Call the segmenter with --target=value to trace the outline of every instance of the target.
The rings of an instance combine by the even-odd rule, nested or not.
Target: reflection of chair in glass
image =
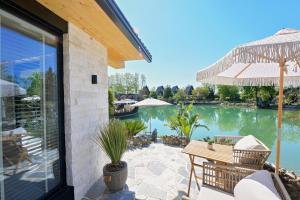
[[[6,164],[10,166],[16,166],[14,170],[14,174],[15,174],[21,162],[26,160],[30,162],[32,165],[32,162],[30,158],[28,153],[27,148],[23,147],[22,144],[22,135],[20,134],[16,134],[18,135],[12,135],[2,136],[2,142],[3,156],[3,160],[5,163]]]
[[[263,143],[252,135],[248,135],[248,136],[215,136],[214,139],[215,143],[233,145],[233,160],[235,165],[246,168],[255,169],[262,169],[264,164],[268,158],[271,152],[269,148]]]

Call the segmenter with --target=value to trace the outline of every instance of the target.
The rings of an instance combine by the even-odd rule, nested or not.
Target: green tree
[[[296,103],[297,103],[300,96],[299,93],[300,95],[300,88],[287,88],[289,89],[285,89],[284,92],[285,99],[284,102],[289,105]]]
[[[150,97],[157,99],[157,96],[156,91],[151,90],[150,93]]]
[[[208,98],[210,92],[208,87],[206,86],[202,87],[198,87],[193,90],[192,95],[195,100],[204,100]]]
[[[125,81],[122,74],[118,73],[117,73],[114,75],[109,76],[109,87],[110,87],[117,93],[124,93],[126,92],[125,85]]]
[[[274,86],[264,86],[260,87],[258,94],[259,96],[262,100],[263,101],[268,102],[272,101],[272,100],[276,95],[277,93]]]
[[[109,117],[112,118],[114,114],[115,108],[114,101],[115,99],[114,94],[112,90],[113,89],[109,89],[108,91],[108,95],[109,111]]]
[[[222,100],[234,101],[239,100],[239,88],[236,86],[219,85],[217,86],[218,88],[218,93],[220,97],[221,101]]]
[[[241,95],[240,96],[243,101],[250,100],[256,100],[258,89],[258,87],[256,86],[246,86],[242,87]]]
[[[114,75],[109,76],[109,86],[117,93],[137,93],[139,89],[139,74],[135,73],[136,74],[126,73],[123,74],[117,73]]]
[[[167,85],[165,89],[164,90],[163,98],[166,99],[168,99],[172,97],[173,96],[172,92],[171,87]]]
[[[173,99],[177,102],[182,101],[186,99],[186,95],[184,91],[184,89],[179,89],[175,94],[173,97]]]
[[[37,96],[41,96],[41,73],[37,72],[33,72],[35,73],[31,73],[33,74],[28,78],[30,82],[30,85],[27,90],[27,94],[30,96],[37,95]]]

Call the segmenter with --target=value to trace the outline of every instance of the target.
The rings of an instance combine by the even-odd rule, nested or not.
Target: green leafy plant
[[[157,99],[157,96],[156,91],[152,90],[150,92],[150,97],[153,98]]]
[[[180,102],[178,106],[177,113],[175,117],[171,117],[167,119],[167,123],[165,125],[169,127],[172,130],[176,130],[179,135],[181,136],[185,136],[189,142],[195,129],[201,127],[205,128],[209,130],[207,126],[205,125],[201,125],[200,122],[200,116],[198,113],[193,115],[192,110],[193,107],[191,103],[187,106]]]
[[[210,145],[212,145],[214,142],[214,140],[211,139],[206,142]]]
[[[201,138],[201,141],[207,142],[211,140],[212,139],[208,136],[206,138],[205,136],[202,140]]]
[[[219,95],[221,100],[231,101],[235,101],[239,100],[239,88],[236,86],[219,85],[217,86],[218,88],[218,95]]]
[[[182,101],[186,99],[187,97],[183,89],[180,89],[174,94],[173,99],[177,102]]]
[[[140,132],[146,129],[147,127],[143,121],[139,120],[131,120],[129,121],[125,121],[125,125],[127,132],[128,137],[131,138]]]
[[[209,95],[209,87],[205,86],[203,87],[199,87],[195,88],[192,92],[193,98],[197,100],[203,100],[207,99],[207,98]]]
[[[164,99],[168,99],[172,97],[173,96],[171,88],[169,85],[167,85],[164,91],[163,96]]]
[[[111,165],[116,167],[121,166],[121,160],[122,156],[126,150],[127,148],[127,138],[126,129],[124,123],[118,120],[110,120],[109,124],[107,126],[100,130],[99,134],[96,136],[95,141],[98,146],[103,150],[110,159],[111,161]]]

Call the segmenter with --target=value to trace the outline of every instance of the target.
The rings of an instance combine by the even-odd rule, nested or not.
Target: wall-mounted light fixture
[[[97,82],[97,75],[93,75],[92,74],[91,79],[92,84],[97,84],[98,80]]]

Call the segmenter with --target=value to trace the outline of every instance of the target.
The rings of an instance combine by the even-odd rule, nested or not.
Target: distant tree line
[[[134,93],[139,95],[140,99],[151,97],[164,100],[173,103],[177,103],[181,101],[186,102],[209,102],[213,101],[218,102],[231,102],[240,103],[238,102],[256,103],[260,107],[268,107],[272,104],[277,104],[278,89],[273,86],[246,86],[242,87],[222,85],[205,85],[195,88],[191,85],[181,88],[175,85],[171,87],[170,85],[154,87],[150,89],[146,84],[146,77],[142,74],[140,75],[136,73],[134,74],[126,73],[122,74],[118,73],[109,77],[109,85],[114,94],[123,94]],[[288,105],[300,104],[300,88],[286,88],[284,91],[284,103]]]
[[[141,87],[145,86],[146,84],[146,79],[145,75],[141,74],[140,76],[138,73],[131,74],[133,73],[117,73],[114,75],[109,76],[109,87],[116,93],[121,93],[125,94],[132,93],[138,93]]]
[[[184,88],[179,88],[176,86],[172,87],[168,85],[166,86],[160,86],[156,88],[152,88],[149,92],[148,86],[147,88],[143,87],[141,94],[144,94],[144,97],[149,97],[161,99],[172,103],[176,103],[180,101],[190,102],[192,101],[196,103],[205,101],[206,102],[212,101],[225,102],[233,102],[237,103],[242,102],[251,102],[255,103],[260,107],[268,107],[272,104],[276,104],[277,100],[278,92],[277,88],[273,86],[260,86],[262,87],[250,86],[241,87],[235,86],[220,85],[214,86],[206,85],[199,87],[194,88],[194,87],[190,85]],[[284,90],[284,103],[288,105],[296,104],[300,105],[300,88],[288,88]]]

